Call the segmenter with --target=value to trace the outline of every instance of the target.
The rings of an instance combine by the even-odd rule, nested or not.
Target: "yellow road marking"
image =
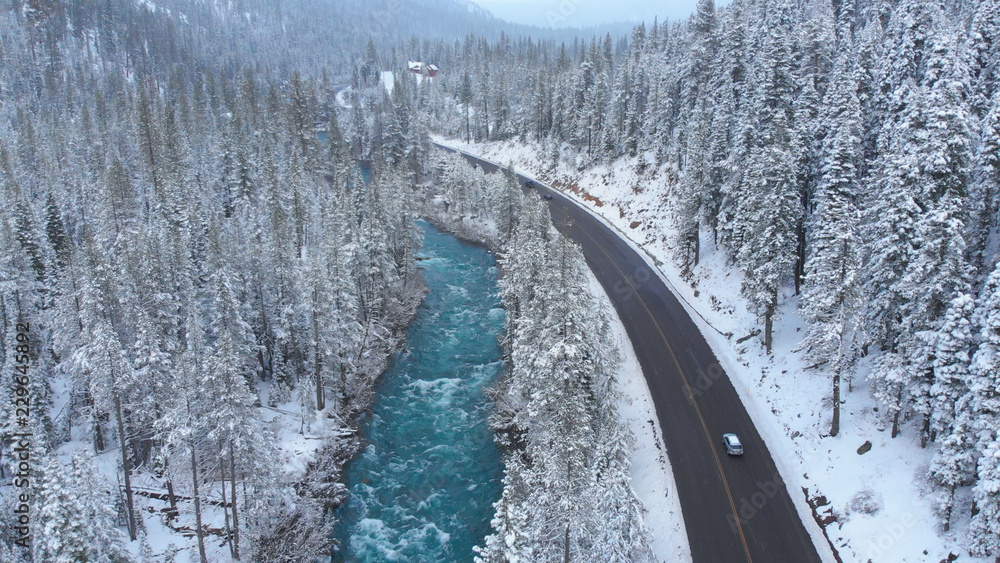
[[[631,279],[622,271],[601,244],[585,229],[580,227],[580,231],[584,233],[604,255],[624,280],[647,313],[656,327],[672,358],[685,386],[687,392],[695,409],[707,438],[713,455],[737,524],[737,528],[748,560],[752,563],[752,558],[742,526],[742,520],[739,515],[719,457],[706,422],[695,398],[693,391],[674,351],[657,320],[632,283]],[[568,213],[564,212],[564,217],[569,218]],[[574,201],[569,203],[575,205]]]

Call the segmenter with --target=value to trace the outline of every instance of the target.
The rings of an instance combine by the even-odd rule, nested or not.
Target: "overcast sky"
[[[661,22],[665,19],[675,20],[688,17],[694,10],[698,0],[472,0],[494,13],[497,17],[513,22],[549,27],[582,27],[615,22],[644,20],[651,23],[654,17],[658,16]],[[716,7],[727,5],[730,0],[716,0]]]

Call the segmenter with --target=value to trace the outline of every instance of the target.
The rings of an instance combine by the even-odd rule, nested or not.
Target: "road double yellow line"
[[[739,534],[748,562],[752,563],[753,561],[743,528],[742,520],[739,515],[720,459],[710,432],[687,377],[679,362],[676,354],[655,316],[650,309],[629,277],[619,267],[617,263],[600,243],[585,229],[580,226],[579,231],[586,235],[605,256],[626,283],[655,326],[673,361],[684,384],[686,393],[692,398],[691,402],[698,416],[700,423],[712,452],[733,513]],[[572,206],[576,204],[563,196]],[[564,218],[569,219],[568,214],[564,213]]]

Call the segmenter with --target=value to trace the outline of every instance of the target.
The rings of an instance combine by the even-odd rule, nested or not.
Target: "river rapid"
[[[337,512],[335,561],[351,562],[472,562],[474,545],[480,545],[489,532],[494,503],[502,493],[502,460],[487,421],[492,407],[485,393],[504,367],[500,342],[505,316],[498,297],[496,260],[485,248],[467,243],[422,221],[418,223],[425,236],[419,259],[429,291],[408,331],[405,346],[382,377],[372,411],[361,419],[360,430],[369,445],[347,468],[344,478],[350,492],[348,500]]]

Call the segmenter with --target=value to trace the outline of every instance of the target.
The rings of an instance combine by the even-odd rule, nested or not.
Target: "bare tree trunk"
[[[764,343],[767,355],[770,355],[772,351],[772,343],[773,319],[775,308],[773,305],[768,305],[765,312]]]
[[[567,520],[564,536],[564,552],[563,563],[570,563],[570,522]],[[567,460],[566,480],[567,484],[571,483],[571,469],[572,465],[570,460]]]
[[[588,117],[587,140],[587,150],[588,158],[592,158],[593,154],[592,147],[593,123],[593,117],[592,115]]]
[[[485,132],[484,141],[490,140],[489,121],[489,117],[488,100],[484,97],[483,103],[484,109],[484,122]]]
[[[172,481],[169,477],[169,468],[167,460],[164,458],[164,472],[168,477],[165,484],[167,489],[170,508],[170,512],[167,519],[171,519],[177,516],[178,512],[177,505],[177,501]]]
[[[103,415],[98,414],[93,417],[94,423],[94,439],[95,453],[102,453],[106,448],[104,434],[102,428],[102,423]]]
[[[298,188],[293,189],[293,212],[295,224],[296,240],[296,256],[302,259],[302,251],[304,244],[304,213],[303,211]]]
[[[900,434],[899,426],[900,414],[902,410],[902,396],[903,392],[902,387],[898,392],[897,396],[896,405],[896,412],[894,413],[891,434],[892,439],[896,437]]]
[[[7,335],[8,327],[8,321],[5,302],[4,298],[0,298],[0,317],[2,317],[2,325],[3,335]],[[77,305],[77,313],[78,323],[83,323],[79,319],[79,306]],[[4,347],[1,351],[6,357],[6,343],[4,343]],[[73,290],[74,294],[76,293],[75,282],[74,280]],[[0,343],[4,342],[0,339]],[[80,302],[77,299],[77,304]]]
[[[177,516],[177,495],[174,494],[174,483],[173,479],[170,479],[170,468],[167,464],[166,458],[163,461],[163,471],[167,476],[167,498],[170,503],[170,513],[171,517]]]
[[[339,356],[340,388],[341,386],[341,404],[337,406],[338,412],[346,412],[346,407],[348,400],[346,374],[346,365],[343,353],[341,352]]]
[[[953,511],[954,495],[956,489],[955,485],[950,485],[948,488],[948,499],[947,506],[945,510],[943,528],[946,533],[950,530],[950,519]]]
[[[693,266],[698,266],[700,261],[700,224],[696,223],[693,234]]]
[[[297,341],[297,334],[295,329],[291,328],[289,331],[289,340],[288,345],[291,349],[285,355],[286,361],[290,359],[293,367],[292,373],[295,385],[298,385],[303,375],[300,371],[303,362]]]
[[[930,413],[926,413],[922,415],[922,419],[921,440],[920,439],[921,448],[926,448],[928,440],[931,431],[930,418]]]
[[[229,545],[231,555],[235,560],[235,554],[233,544],[233,534],[230,522],[230,515],[227,507],[228,503],[225,478],[226,468],[226,464],[222,463],[220,466],[221,494],[221,500],[223,508],[224,518],[224,524],[227,534],[227,542]]]
[[[840,406],[841,396],[841,378],[839,362],[833,377],[833,411],[830,435],[833,436],[837,436],[840,428],[840,418],[841,410]]]
[[[205,548],[204,535],[198,481],[198,474],[195,439],[192,436],[189,440],[189,445],[191,449],[191,466],[193,486],[193,495],[196,523],[196,532],[198,543],[199,554],[201,563],[208,563],[208,560]]]
[[[322,355],[319,346],[319,339],[320,335],[319,328],[315,305],[318,298],[318,289],[314,289],[313,300],[314,305],[313,314],[313,327],[314,367],[316,406],[317,410],[323,410],[325,407],[325,397],[323,392],[322,377]]]
[[[128,529],[131,542],[137,539],[136,521],[134,510],[134,499],[131,484],[131,468],[127,452],[128,451],[120,397],[117,392],[113,394],[120,440],[120,446],[124,479],[128,517]]]
[[[570,563],[570,526],[567,522],[564,535],[564,552],[563,563]]]
[[[151,119],[152,113],[152,100],[149,100],[147,108],[149,113],[143,117],[149,117],[150,119],[141,125],[141,133],[146,141],[146,154],[147,162],[150,167],[151,181],[153,185],[155,194],[157,198],[162,198],[163,194],[162,187],[157,172],[158,162],[154,150],[154,141],[152,135],[153,124]],[[145,84],[141,87],[145,88]]]
[[[796,228],[797,242],[797,253],[793,276],[796,296],[800,294],[800,289],[805,276],[806,248],[806,231],[804,221],[800,221]]]
[[[270,329],[263,294],[263,289],[258,283],[258,292],[261,310],[261,321],[262,325],[261,334],[265,347],[263,351],[259,352],[263,379],[273,377],[274,373],[273,356],[274,358],[273,346],[269,336]]]
[[[75,278],[71,278],[72,288],[74,295],[74,302],[77,321],[78,325],[78,328],[82,333],[84,329],[82,320],[80,299],[79,298],[79,294],[77,293],[76,280]],[[6,321],[5,324],[6,327]]]
[[[230,441],[229,448],[230,477],[233,530],[233,558],[239,561],[240,557],[239,544],[240,540],[239,531],[239,523],[237,505],[236,478],[236,469],[234,451],[232,443]]]

